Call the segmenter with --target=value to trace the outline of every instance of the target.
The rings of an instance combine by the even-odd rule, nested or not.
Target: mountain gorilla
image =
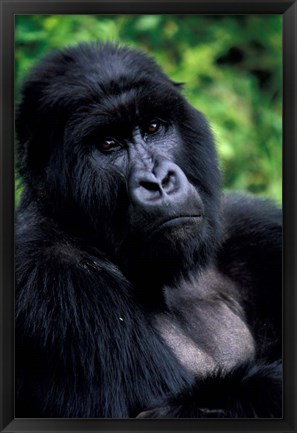
[[[281,332],[281,213],[269,202],[239,195],[221,196],[220,175],[212,136],[206,119],[186,101],[179,85],[171,81],[152,60],[140,52],[110,44],[84,44],[47,56],[30,74],[22,89],[16,124],[19,144],[19,167],[25,186],[17,217],[16,272],[16,417],[176,417],[181,418],[282,417]]]

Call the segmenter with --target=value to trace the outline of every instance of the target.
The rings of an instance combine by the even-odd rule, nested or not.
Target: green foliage
[[[19,86],[31,66],[41,57],[50,50],[90,40],[117,41],[145,51],[153,56],[173,80],[185,83],[184,90],[186,96],[196,108],[205,113],[212,126],[218,147],[219,159],[223,171],[225,190],[243,190],[271,197],[280,203],[282,190],[282,23],[281,16],[248,15],[234,16],[172,15],[44,15],[18,15],[16,19],[16,77],[17,99]]]

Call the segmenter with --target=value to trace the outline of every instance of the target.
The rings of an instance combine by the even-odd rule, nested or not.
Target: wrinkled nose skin
[[[130,173],[129,186],[130,199],[134,205],[141,208],[145,211],[151,212],[155,210],[162,209],[168,207],[176,209],[184,205],[193,188],[180,168],[175,164],[169,161],[163,161],[156,163],[152,170],[148,170],[144,168],[134,167]]]

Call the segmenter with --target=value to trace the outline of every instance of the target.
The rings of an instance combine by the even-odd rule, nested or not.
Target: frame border
[[[52,1],[0,0],[0,95],[1,99],[0,112],[0,368],[0,428],[2,433],[17,432],[104,432],[192,432],[196,431],[205,432],[280,432],[293,433],[297,431],[297,374],[296,370],[297,354],[297,304],[296,299],[297,277],[297,233],[296,229],[297,213],[297,0],[207,0],[129,0],[74,0]],[[283,419],[261,419],[257,420],[237,419],[216,420],[190,419],[144,419],[28,419],[14,418],[14,144],[14,18],[16,14],[166,14],[280,14],[283,18],[283,213],[284,217],[283,242],[284,246],[283,281],[284,339],[284,391],[283,398],[284,406]]]

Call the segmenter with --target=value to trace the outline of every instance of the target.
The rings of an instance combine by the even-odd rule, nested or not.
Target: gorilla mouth
[[[175,216],[162,221],[161,222],[161,223],[154,227],[151,232],[151,236],[156,234],[162,231],[167,229],[184,227],[186,226],[195,224],[195,225],[199,224],[200,225],[203,219],[203,215],[199,214],[200,215],[185,215]]]

